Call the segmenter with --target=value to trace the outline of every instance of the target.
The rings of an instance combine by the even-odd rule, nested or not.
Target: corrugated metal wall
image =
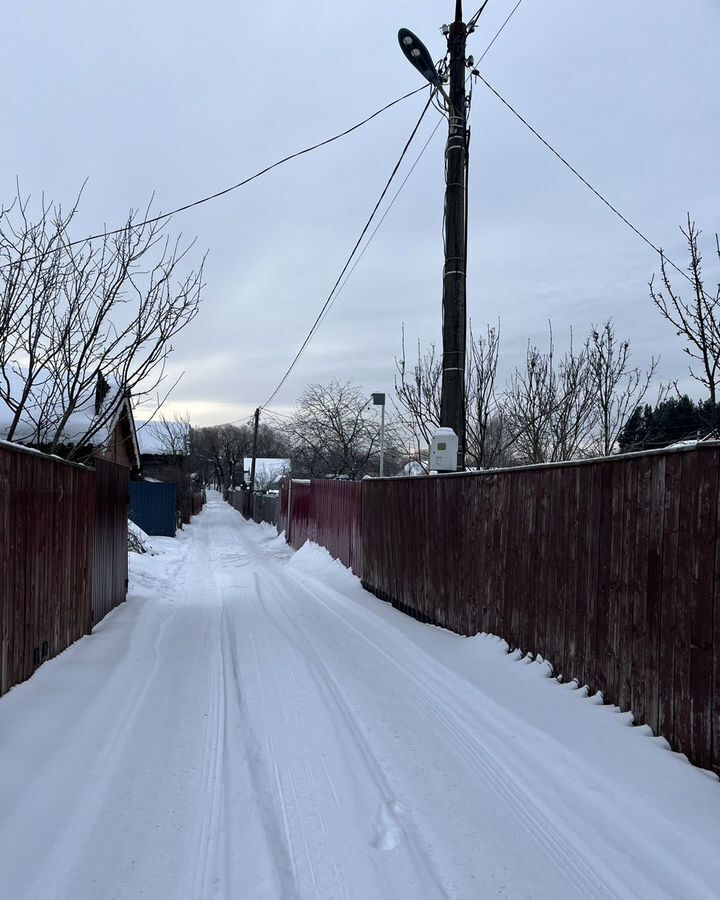
[[[255,493],[253,500],[253,520],[257,523],[263,522],[277,526],[278,522],[279,498],[276,496],[270,496],[263,494]]]
[[[289,511],[288,528],[286,534],[287,541],[296,549],[300,548],[308,538],[308,525],[310,506],[310,481],[292,480],[289,487]]]
[[[98,623],[109,611],[125,601],[127,593],[128,565],[127,533],[129,468],[110,462],[95,458],[96,502],[94,541],[93,591],[92,596],[93,622]]]
[[[0,694],[29,677],[42,662],[57,655],[92,628],[92,581],[95,505],[95,476],[92,470],[2,443],[0,447]]]
[[[278,521],[278,531],[287,535],[288,531],[289,503],[289,495],[290,477],[284,477],[281,482]]]
[[[227,501],[246,519],[250,519],[252,515],[250,499],[250,492],[247,490],[240,490],[238,489],[228,493]]]
[[[160,536],[174,536],[176,532],[177,517],[176,488],[175,483],[165,482],[143,482],[130,482],[129,487],[130,502],[128,516],[133,522],[149,535]]]
[[[279,521],[280,499],[276,494],[272,496],[256,492],[252,496],[249,491],[238,489],[228,493],[227,500],[245,519],[251,519],[257,523],[266,522],[277,527]]]
[[[313,480],[310,485],[307,538],[326,548],[332,556],[350,568],[362,578],[362,482],[328,480]]]

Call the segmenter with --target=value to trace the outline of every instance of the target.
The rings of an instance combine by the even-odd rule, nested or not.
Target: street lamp
[[[451,429],[458,440],[457,458],[453,463],[446,439],[438,440],[438,464],[446,471],[464,470],[466,431],[465,412],[467,233],[467,165],[469,134],[467,127],[466,76],[466,41],[468,29],[462,18],[462,0],[456,0],[455,20],[443,33],[447,36],[448,51],[449,95],[441,88],[445,77],[438,73],[427,49],[413,33],[402,28],[398,35],[400,46],[408,60],[445,99],[448,115],[448,137],[445,156],[445,211],[444,232],[445,258],[442,295],[442,374],[440,424],[444,430]],[[471,20],[473,26],[485,5]],[[446,446],[440,451],[439,444]]]
[[[441,79],[437,71],[427,48],[415,34],[406,28],[401,28],[398,34],[398,40],[403,53],[409,61],[422,75],[430,84],[437,88],[441,87]]]
[[[385,430],[385,393],[376,392],[371,394],[373,405],[381,405],[381,421],[380,444],[380,453],[379,476],[384,477],[384,452]]]

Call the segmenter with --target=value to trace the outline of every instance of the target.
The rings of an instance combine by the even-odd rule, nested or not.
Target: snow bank
[[[136,553],[149,553],[155,556],[155,552],[148,536],[140,527],[130,520],[128,520],[128,551]]]
[[[360,584],[360,580],[339,560],[331,556],[327,549],[311,541],[306,541],[299,550],[295,551],[288,562],[288,568],[291,572],[308,577],[323,580],[339,590],[345,587],[357,588]]]

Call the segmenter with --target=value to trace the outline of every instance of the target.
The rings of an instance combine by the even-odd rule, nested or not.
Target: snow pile
[[[307,577],[320,579],[340,591],[344,587],[355,588],[360,585],[360,580],[340,560],[333,558],[325,548],[312,541],[306,541],[299,550],[295,551],[288,562],[288,569],[292,572]]]
[[[128,551],[141,554],[148,553],[155,556],[155,552],[148,536],[140,527],[130,520],[128,520]]]

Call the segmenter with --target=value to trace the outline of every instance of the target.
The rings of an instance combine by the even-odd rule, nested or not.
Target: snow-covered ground
[[[481,635],[469,640],[409,619],[363,591],[357,580],[314,545],[293,554],[269,527],[247,523],[214,495],[202,515],[176,539],[153,538],[156,555],[132,556],[130,599],[85,638],[0,700],[0,899],[169,900],[288,898],[383,900],[434,898],[714,898],[720,897],[720,784],[675,755],[643,728],[630,728],[631,718],[549,678],[546,666],[507,655],[499,640]]]

